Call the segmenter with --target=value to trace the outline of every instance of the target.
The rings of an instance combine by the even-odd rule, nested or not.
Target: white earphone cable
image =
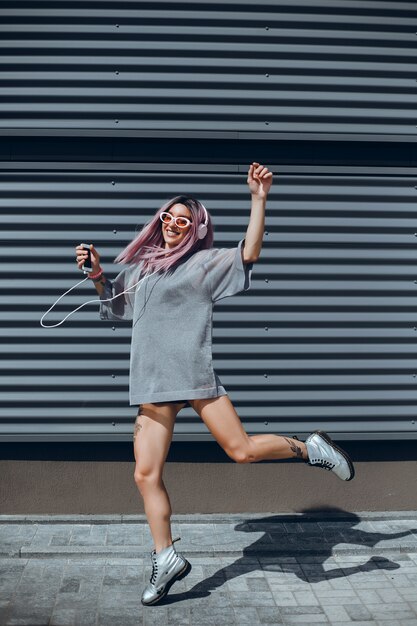
[[[81,281],[74,285],[57,299],[55,302],[42,317],[40,321],[41,326],[45,328],[53,328],[58,326],[64,322],[68,317],[87,304],[95,302],[107,302],[112,300],[116,298],[125,293],[130,292],[131,289],[140,283],[146,278],[148,278],[159,271],[157,270],[150,274],[145,276],[140,280],[126,290],[116,295],[111,298],[106,299],[92,300],[86,302],[82,304],[74,310],[69,313],[62,321],[57,324],[51,325],[44,325],[42,321],[44,318],[61,299],[68,293],[77,286],[88,280],[88,276]],[[141,287],[139,287],[138,292]]]

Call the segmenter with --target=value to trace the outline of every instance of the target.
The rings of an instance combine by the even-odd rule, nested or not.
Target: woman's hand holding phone
[[[76,260],[78,269],[83,270],[84,263],[86,266],[86,272],[95,274],[100,271],[100,256],[91,243],[87,250],[82,243],[75,247],[76,252]],[[91,265],[88,267],[88,260],[90,256],[91,261]]]

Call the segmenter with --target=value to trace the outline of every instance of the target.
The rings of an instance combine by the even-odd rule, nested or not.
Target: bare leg
[[[140,491],[143,498],[145,511],[153,539],[156,552],[158,552],[164,548],[172,544],[171,524],[170,519],[172,514],[172,510],[169,497],[165,486],[162,479],[158,483],[144,480],[140,484]]]
[[[305,443],[286,436],[268,434],[263,435],[254,435],[249,437],[254,455],[254,461],[293,458],[298,458],[307,461],[308,457],[307,449]]]
[[[136,464],[134,477],[138,488],[143,498],[145,511],[153,539],[156,552],[172,544],[171,524],[170,520],[172,513],[171,503],[165,486],[162,477],[163,468],[172,438],[172,434],[176,415],[176,407],[173,405],[157,406],[153,404],[140,405],[138,416],[136,418],[133,440]]]
[[[213,399],[197,400],[190,400],[190,403],[202,419],[216,440],[229,456],[239,462],[254,462],[264,460],[270,460],[292,458],[298,458],[304,461],[308,461],[308,453],[305,443],[293,438],[272,434],[262,434],[249,436],[244,429],[239,417],[228,395]]]

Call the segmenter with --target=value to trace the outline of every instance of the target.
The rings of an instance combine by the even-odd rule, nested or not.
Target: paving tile
[[[410,603],[414,601],[416,601],[415,600],[417,596],[417,590],[415,586],[414,587],[404,588],[398,589],[398,591],[404,602],[405,601]],[[416,612],[417,614],[417,607],[413,607]]]
[[[318,596],[318,598],[322,606],[338,606],[342,605],[345,606],[349,604],[357,604],[359,599],[352,597],[346,597],[340,596],[325,598]]]
[[[186,626],[191,625],[190,616],[191,609],[182,605],[178,606],[173,605],[167,607],[167,612],[168,616],[167,621],[167,625],[172,626]],[[151,615],[152,622],[146,622],[150,626],[154,626],[155,622],[155,613],[152,612]],[[146,615],[146,609],[145,607],[144,618]]]
[[[333,578],[329,580],[331,588],[335,590],[348,590],[346,589],[352,590],[353,588],[348,578],[344,577],[340,576],[342,577]]]
[[[75,577],[69,577],[62,580],[61,585],[59,589],[59,593],[79,592],[81,583],[80,579]]]
[[[392,573],[389,577],[390,580],[391,578],[392,583],[396,588],[400,588],[409,587],[411,583],[415,582],[417,587],[417,574],[414,578],[414,582],[413,580],[413,576],[402,574]]]
[[[342,590],[330,590],[332,591],[324,590],[317,590],[316,592],[317,596],[325,600],[332,598],[348,598],[350,597],[357,598],[357,592],[353,589],[346,589]]]
[[[377,621],[363,621],[353,622],[350,620],[348,621],[344,621],[336,622],[334,623],[338,626],[378,626],[378,625]],[[397,624],[393,624],[388,624],[384,625],[386,626],[398,626]]]
[[[281,607],[290,606],[299,606],[293,592],[289,591],[280,591],[275,588],[272,591],[273,598],[277,606]]]
[[[4,603],[0,602],[0,625],[1,623],[3,625],[7,623],[7,618],[9,614],[9,602]]]
[[[296,533],[297,535],[304,532],[302,525],[299,523],[284,523],[284,526],[287,532],[287,533],[292,534]]]
[[[305,605],[303,606],[284,606],[280,607],[280,613],[285,619],[289,616],[300,615],[300,616],[313,615],[321,615],[322,619],[324,616],[324,612],[322,607],[315,605]]]
[[[315,588],[313,589],[327,590],[331,591],[332,589],[331,585],[329,580],[325,579],[321,576],[317,577],[309,576],[308,583],[299,579],[297,583],[293,583],[292,580],[287,584],[297,584],[299,589],[300,585],[303,589],[305,584],[309,584],[311,586]],[[298,579],[294,577],[294,581]]]
[[[376,591],[380,598],[382,603],[388,604],[404,602],[404,599],[399,589],[395,588],[396,589],[391,589],[387,588],[387,589]],[[417,590],[415,587],[414,591],[415,593],[415,597],[417,597]]]
[[[319,606],[319,601],[316,595],[312,591],[306,590],[301,591],[294,591],[293,593],[294,597],[297,602],[298,606]]]
[[[397,603],[394,605],[384,605],[380,604],[376,605],[372,604],[368,604],[367,607],[373,619],[382,619],[395,621],[396,620],[409,619],[416,618],[416,613],[409,607],[408,603]]]
[[[115,624],[123,624],[123,626],[138,626],[138,615],[127,615],[124,611],[120,611],[110,612],[106,611],[105,613],[99,613],[98,618],[98,622],[100,626],[115,626]]]
[[[412,600],[408,602],[408,606],[417,614],[417,593],[416,595],[413,600]]]
[[[274,607],[256,607],[257,615],[257,620],[252,624],[266,624],[269,626],[277,624],[282,624],[283,620],[279,608],[274,606]]]
[[[334,624],[345,621],[350,621],[350,616],[347,611],[347,607],[340,605],[336,605],[329,606],[323,605],[323,610],[330,623]]]
[[[288,615],[283,618],[283,624],[295,624],[304,626],[308,626],[313,623],[316,625],[325,623],[326,624],[330,623],[326,620],[324,623],[325,615],[309,615],[307,620],[305,614],[299,615],[295,614],[293,615]]]
[[[256,593],[260,592],[261,591],[270,591],[268,584],[266,579],[261,577],[257,578],[253,577],[248,577],[246,580],[247,586],[249,591]]]
[[[372,615],[368,608],[362,604],[348,604],[343,607],[351,620],[358,621],[364,621],[372,619]]]
[[[213,608],[208,608],[204,610],[202,608],[190,607],[190,623],[197,626],[211,626],[215,625],[224,626],[230,626],[231,622],[235,619],[235,614],[232,607],[219,609]]]
[[[48,611],[37,611],[33,609],[24,614],[17,616],[13,614],[8,618],[4,626],[44,626],[49,623],[50,618]]]
[[[77,610],[73,608],[69,608],[65,609],[59,609],[53,610],[50,620],[50,625],[69,626],[74,626],[77,622]],[[94,617],[94,621],[96,621],[96,617]]]
[[[275,606],[274,597],[277,594],[274,594],[270,591],[262,591],[254,593],[250,593],[239,591],[233,592],[232,600],[234,606],[271,606]]]
[[[94,516],[84,517],[82,523],[55,520],[49,524],[40,520],[29,523],[0,523],[0,547],[8,543],[16,556],[0,558],[0,624],[30,626],[53,624],[77,626],[136,625],[183,626],[265,624],[320,624],[384,626],[417,626],[417,602],[414,597],[417,586],[417,551],[400,552],[402,538],[381,539],[381,535],[411,530],[414,519],[380,513],[384,520],[364,519],[347,523],[322,520],[292,522],[275,520],[269,524],[265,519],[256,525],[256,515],[245,521],[243,516],[217,516],[226,523],[210,523],[210,517],[177,517],[172,536],[181,536],[181,551],[188,549],[193,568],[189,576],[174,584],[164,603],[145,608],[140,602],[141,592],[151,573],[150,550],[153,546],[149,527],[132,519],[94,523]],[[269,554],[260,550],[273,542],[278,546],[284,543],[294,554]],[[123,548],[128,556],[95,554],[102,546],[115,549]],[[212,554],[192,555],[198,545],[210,547]],[[330,547],[326,554],[311,553],[319,544]],[[236,554],[215,553],[213,545],[223,550],[236,549]],[[384,541],[395,547],[396,552],[388,553]],[[143,550],[143,554],[127,558],[134,550]],[[38,550],[42,558],[31,556],[30,549]],[[64,554],[69,545],[75,555]],[[25,558],[19,558],[18,551],[21,547]],[[341,537],[351,543],[336,543]]]

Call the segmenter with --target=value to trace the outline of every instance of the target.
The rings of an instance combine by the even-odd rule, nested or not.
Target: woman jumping
[[[354,477],[354,466],[347,453],[336,446],[327,433],[317,429],[303,442],[295,438],[272,434],[247,435],[236,411],[212,364],[212,322],[213,306],[217,301],[250,289],[253,266],[261,252],[264,229],[266,199],[272,183],[272,172],[255,161],[249,167],[247,180],[252,202],[250,219],[245,238],[234,248],[213,248],[213,228],[210,216],[202,203],[188,195],[175,196],[165,203],[113,262],[129,264],[113,281],[106,278],[100,265],[100,255],[91,244],[92,271],[89,275],[100,297],[100,318],[104,320],[128,320],[133,322],[130,359],[129,392],[130,405],[139,405],[133,436],[135,464],[134,479],[141,495],[154,544],[151,554],[152,574],[140,600],[145,605],[154,605],[167,594],[173,583],[187,575],[191,569],[191,563],[172,545],[181,538],[171,539],[171,504],[162,476],[178,412],[188,404],[198,414],[213,436],[229,457],[238,463],[250,463],[265,460],[297,458],[307,464],[331,471],[342,480],[349,481]],[[78,267],[83,266],[87,253],[79,244],[76,249]],[[129,285],[135,285],[143,277],[140,287],[129,291]]]

